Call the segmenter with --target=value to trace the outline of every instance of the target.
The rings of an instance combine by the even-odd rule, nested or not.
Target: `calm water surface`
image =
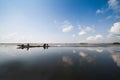
[[[17,49],[17,46],[9,45],[0,45],[0,80],[120,80],[120,47],[49,47],[48,49],[38,48],[30,48],[29,50],[25,49]]]

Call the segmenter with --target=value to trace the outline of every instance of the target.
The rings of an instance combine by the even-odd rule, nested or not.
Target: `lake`
[[[112,47],[50,47],[46,49],[37,47],[36,48],[24,49],[17,49],[17,46],[13,45],[0,45],[0,80],[120,80],[120,47],[116,46]]]

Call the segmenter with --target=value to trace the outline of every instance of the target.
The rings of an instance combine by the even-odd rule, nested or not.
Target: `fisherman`
[[[23,49],[24,45],[24,44],[22,44],[21,46]]]
[[[50,47],[48,45],[47,43],[47,47]]]
[[[29,43],[28,42],[27,47],[30,47]]]
[[[27,50],[29,50],[30,44],[29,46],[29,42],[26,46]]]
[[[43,44],[43,47],[46,47],[46,44]]]

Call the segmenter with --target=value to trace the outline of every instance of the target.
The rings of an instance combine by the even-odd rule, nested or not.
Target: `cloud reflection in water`
[[[5,80],[48,80],[90,80],[88,79],[93,80],[119,80],[120,78],[119,74],[120,70],[120,61],[120,57],[119,52],[120,48],[106,47],[98,48],[98,49],[95,47],[50,47],[50,48],[45,50],[42,48],[33,48],[28,51],[26,50],[16,49],[16,47],[14,47],[8,46],[7,48],[2,46],[1,48],[0,46],[0,79]],[[15,55],[14,58],[9,56],[11,55]],[[99,52],[101,53],[103,54],[99,54]],[[7,51],[4,50],[8,49],[7,50]],[[10,59],[7,58],[10,57]],[[117,67],[117,71],[116,69]]]

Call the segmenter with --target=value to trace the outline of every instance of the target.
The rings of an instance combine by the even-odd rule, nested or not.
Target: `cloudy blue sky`
[[[105,42],[109,42],[120,41],[120,0],[0,0],[0,42],[96,42],[100,42],[104,43]]]

